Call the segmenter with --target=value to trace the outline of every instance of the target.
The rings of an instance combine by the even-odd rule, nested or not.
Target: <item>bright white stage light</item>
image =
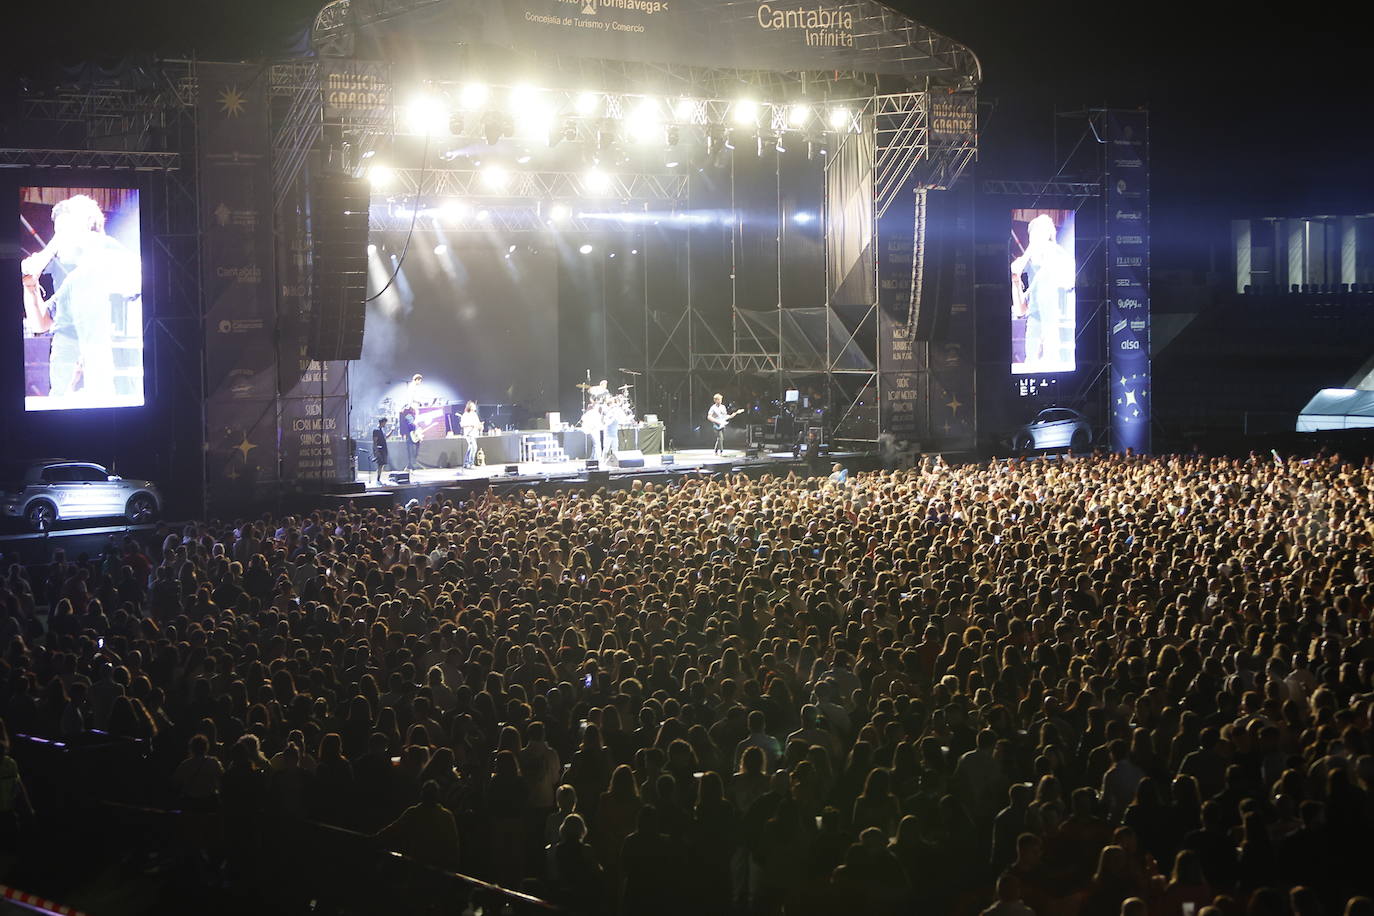
[[[460,92],[460,106],[466,110],[478,110],[484,106],[489,96],[489,89],[484,83],[467,83]]]
[[[836,107],[831,109],[828,120],[830,127],[834,130],[847,130],[850,124],[850,114],[849,109],[842,107]]]
[[[631,252],[632,255],[636,255],[639,253],[638,249],[632,249]]]
[[[504,188],[509,180],[509,172],[502,166],[493,164],[485,167],[481,173],[482,178],[487,187],[496,190],[500,190]]]
[[[590,254],[593,250],[593,246],[590,244],[583,244],[579,249],[580,253],[584,255]]]
[[[483,208],[478,211],[476,215],[479,220],[485,221],[490,219],[490,213],[487,209]]]
[[[373,188],[379,189],[383,189],[389,186],[392,182],[394,178],[394,171],[388,166],[381,164],[377,164],[368,169],[367,176],[369,181]]]
[[[510,245],[507,252],[512,254],[516,251],[517,247],[516,245]]]
[[[804,103],[798,103],[791,106],[788,111],[787,119],[790,126],[796,128],[800,128],[805,126],[811,115],[811,109],[809,105]]]
[[[515,160],[519,164],[528,164],[532,159],[532,155],[528,152],[524,152]]]
[[[690,122],[693,118],[695,114],[697,104],[696,100],[689,97],[683,97],[677,101],[674,111],[675,118],[679,121],[686,122]]]
[[[583,181],[584,188],[588,193],[597,194],[603,193],[609,189],[611,185],[610,176],[600,169],[592,168],[585,173]]]
[[[575,102],[575,109],[578,114],[584,116],[592,116],[597,112],[601,104],[601,97],[598,93],[588,91],[580,93]]]
[[[376,255],[378,249],[375,244],[369,244],[367,249],[369,256]]]
[[[446,254],[448,250],[448,246],[442,243],[435,246],[433,250],[436,256],[440,256]]]
[[[449,130],[449,114],[447,106],[442,98],[433,94],[424,94],[413,97],[406,110],[406,121],[411,132],[427,136],[439,136],[447,134]]]
[[[807,225],[814,221],[814,215],[809,212],[802,211],[794,214],[792,218],[794,222],[800,225]]]
[[[562,204],[556,204],[550,209],[549,216],[551,221],[556,222],[560,222],[567,219],[570,215],[570,211],[568,207]]]
[[[538,101],[538,90],[527,84],[522,84],[514,87],[510,90],[508,97],[508,110],[510,114],[517,117],[521,114],[523,109]]]
[[[626,119],[626,130],[631,139],[642,144],[647,144],[662,140],[659,105],[655,99],[645,98],[637,104]]]
[[[455,225],[462,222],[466,218],[468,211],[467,206],[460,202],[456,201],[448,201],[440,206],[440,215],[443,220],[451,225]]]
[[[750,125],[756,123],[759,115],[759,104],[751,99],[741,99],[735,102],[732,111],[732,118],[738,125]]]

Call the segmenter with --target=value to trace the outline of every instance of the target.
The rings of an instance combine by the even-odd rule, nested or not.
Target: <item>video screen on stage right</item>
[[[1012,373],[1018,375],[1071,372],[1075,370],[1076,306],[1075,211],[1059,209],[1016,209],[1012,211],[1009,241]]]

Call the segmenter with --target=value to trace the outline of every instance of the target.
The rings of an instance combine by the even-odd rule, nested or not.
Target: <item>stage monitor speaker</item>
[[[585,460],[585,469],[590,472],[598,470],[600,466],[599,460],[595,458],[590,458]]]
[[[391,483],[397,485],[409,485],[411,482],[411,474],[407,471],[393,472],[389,475]]]
[[[518,464],[513,463],[504,465],[504,473],[508,476],[518,476],[520,471]]]
[[[355,360],[360,358],[363,344],[368,260],[368,232],[370,185],[366,179],[332,177],[316,181],[311,188],[312,306],[308,356],[316,360]]]
[[[675,455],[671,453],[665,453],[661,455],[660,462],[662,466],[671,466],[675,465]]]
[[[637,449],[632,450],[618,450],[616,454],[618,466],[622,468],[643,468],[645,465],[645,459],[642,451]]]

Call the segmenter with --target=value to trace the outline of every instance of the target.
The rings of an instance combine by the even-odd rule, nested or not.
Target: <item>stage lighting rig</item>
[[[394,178],[394,172],[389,166],[379,163],[371,166],[367,172],[367,177],[373,189],[382,190],[390,186]]]
[[[735,123],[741,126],[756,125],[759,115],[759,104],[751,99],[737,99],[732,108],[732,118]]]
[[[484,83],[467,83],[461,90],[459,99],[460,105],[465,111],[479,111],[487,102],[489,95],[489,89]]]
[[[591,117],[597,114],[602,102],[600,94],[590,91],[586,91],[579,94],[575,102],[574,107],[578,115],[585,117]]]
[[[851,115],[848,108],[841,106],[837,106],[831,109],[828,118],[828,124],[832,130],[843,132],[849,130],[851,123]]]

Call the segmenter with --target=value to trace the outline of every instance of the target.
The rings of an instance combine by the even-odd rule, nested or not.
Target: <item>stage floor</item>
[[[531,462],[518,464],[518,472],[510,475],[505,464],[492,464],[470,468],[421,468],[411,472],[409,485],[394,482],[391,471],[385,471],[379,484],[372,472],[360,473],[356,481],[365,484],[368,492],[394,491],[411,487],[435,487],[458,483],[491,480],[530,479],[532,483],[544,480],[585,480],[588,473],[585,460],[571,460],[560,462]],[[791,452],[764,453],[754,457],[741,450],[729,450],[718,456],[708,449],[685,449],[666,456],[657,454],[645,455],[643,467],[633,467],[601,465],[600,469],[618,477],[649,473],[700,471],[714,472],[727,471],[735,467],[793,463],[797,460]],[[843,456],[835,455],[833,460],[843,460]]]

